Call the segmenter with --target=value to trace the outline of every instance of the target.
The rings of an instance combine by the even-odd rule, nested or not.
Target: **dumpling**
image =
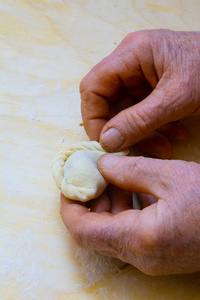
[[[69,146],[64,149],[57,154],[54,159],[52,165],[52,172],[55,182],[58,187],[67,198],[74,200],[78,200],[84,202],[95,198],[99,196],[105,189],[108,183],[103,177],[99,171],[97,167],[97,161],[100,156],[107,153],[101,146],[98,142],[94,141],[90,142],[83,142]],[[129,150],[125,150],[125,151],[113,153],[119,155],[127,155]]]

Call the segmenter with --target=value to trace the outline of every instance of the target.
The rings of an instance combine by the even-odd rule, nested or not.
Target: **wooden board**
[[[66,144],[87,140],[83,127],[78,125],[81,121],[79,89],[79,82],[94,64],[110,53],[128,32],[148,28],[169,28],[175,30],[199,30],[200,1],[176,1],[112,0],[108,1],[68,0],[0,0],[0,55],[1,59],[0,78],[0,160],[1,164],[0,181],[0,214],[0,300],[37,299],[47,300],[80,299],[143,299],[153,300],[160,299],[199,299],[200,289],[200,274],[152,277],[143,274],[131,266],[125,267],[118,261],[103,257],[91,251],[78,250],[62,223],[59,213],[59,192],[54,183],[51,174],[51,162],[55,153]],[[199,135],[200,121],[199,117],[184,121],[189,133],[187,140],[174,144],[174,157],[200,162],[200,140]]]

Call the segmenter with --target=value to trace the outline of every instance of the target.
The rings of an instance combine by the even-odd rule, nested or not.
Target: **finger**
[[[98,135],[94,132],[102,128],[109,118],[109,103],[113,103],[119,98],[122,87],[127,89],[136,87],[141,84],[146,80],[140,67],[140,62],[138,61],[138,57],[136,53],[140,44],[142,49],[144,49],[143,40],[146,44],[147,39],[145,35],[144,39],[141,32],[139,37],[138,32],[125,38],[115,50],[109,56],[105,58],[90,71],[83,79],[80,84],[81,104],[81,109],[84,127],[90,138],[98,138]],[[148,53],[144,53],[144,60],[148,61],[151,66],[153,61],[150,50]],[[151,76],[152,81],[155,81],[154,86],[156,83],[155,76],[156,78],[155,69],[153,72],[153,67],[149,66],[148,70],[152,69]]]
[[[140,84],[137,86],[132,87],[130,88],[126,88],[125,90],[128,95],[134,99],[137,99],[137,102],[133,103],[135,104],[140,101],[141,101],[147,97],[152,91],[153,90],[151,85],[147,80],[145,81],[144,81]],[[123,103],[123,100],[122,101]]]
[[[172,148],[171,144],[168,139],[163,135],[157,132],[153,132],[146,137],[135,145],[136,147],[137,148],[143,152],[154,156],[159,158],[166,159],[170,159],[172,156]]]
[[[133,208],[132,197],[132,193],[121,189],[115,186],[111,185],[110,185],[109,189],[109,193],[111,200],[112,205],[111,208],[111,212],[112,214],[116,214],[123,211],[128,210]]]
[[[104,192],[97,198],[93,200],[87,202],[87,206],[90,210],[92,212],[102,213],[105,212],[110,212],[111,210],[111,202],[109,197],[106,192]]]
[[[122,251],[122,247],[127,247],[124,233],[122,235],[124,220],[126,216],[118,214],[117,220],[114,215],[107,213],[103,213],[89,212],[87,208],[80,204],[75,201],[70,200],[61,195],[61,216],[64,223],[70,232],[72,236],[79,246],[82,247],[95,250],[101,252],[105,252],[110,253],[113,257],[117,257]],[[137,218],[139,211],[135,210],[132,215],[132,219]]]
[[[106,180],[107,180],[114,185],[126,190],[138,193],[142,193],[154,195],[157,198],[167,197],[169,192],[173,192],[173,185],[175,178],[177,175],[174,165],[173,161],[166,161],[164,160],[141,157],[120,157],[116,155],[110,154],[106,154],[98,159],[98,166],[99,170]]]
[[[106,123],[109,117],[109,104],[107,100],[93,92],[88,92],[84,91],[81,95],[81,110],[82,118],[85,130],[90,139],[99,141],[99,139],[100,133],[103,127]]]
[[[153,204],[157,202],[158,200],[157,198],[151,195],[145,194],[137,194],[137,196],[140,202],[142,208],[144,208]]]
[[[166,124],[157,130],[157,132],[158,132],[169,138],[169,139],[182,140],[185,138],[186,134],[185,128],[184,127],[181,123],[177,121],[178,122],[173,122]]]
[[[65,208],[66,203],[68,203],[68,204],[73,206],[75,210],[76,207],[80,208],[79,209],[79,213],[83,212],[81,213],[85,214],[83,213],[88,213],[89,211],[86,205],[87,204],[86,202],[82,202],[73,200],[66,198],[61,192],[60,197],[60,201],[61,199],[60,206],[60,212],[62,217],[62,214]]]
[[[103,148],[110,152],[119,150],[125,148],[129,147],[142,139],[152,132],[156,130],[167,123],[177,120],[181,117],[177,111],[173,109],[174,103],[178,102],[176,98],[180,97],[177,91],[177,95],[171,95],[170,92],[167,93],[168,86],[161,82],[162,78],[156,89],[154,89],[150,95],[142,101],[131,107],[124,110],[119,113],[106,123],[102,130],[100,137],[100,141]],[[176,87],[173,87],[173,83],[171,83],[171,89],[175,91]],[[168,107],[170,101],[171,103],[171,108]]]
[[[169,140],[174,140],[172,139],[180,140],[184,139],[186,135],[185,129],[183,125],[179,122],[173,122],[165,125],[150,134],[135,145],[136,148],[143,152],[154,156],[160,158],[164,159],[168,159],[172,158],[172,146]]]
[[[126,210],[115,215],[107,213],[102,214],[93,212],[88,212],[87,208],[62,196],[61,198],[62,206],[61,215],[65,224],[69,230],[77,244],[81,247],[95,250],[106,255],[118,258],[123,261],[133,265],[144,272],[152,273],[157,265],[160,257],[160,251],[155,252],[157,245],[157,233],[159,226],[157,229],[155,221],[161,220],[160,216],[162,209],[162,203],[158,211],[156,208],[155,204],[148,207],[144,210]],[[166,213],[166,206],[164,206],[165,211]]]

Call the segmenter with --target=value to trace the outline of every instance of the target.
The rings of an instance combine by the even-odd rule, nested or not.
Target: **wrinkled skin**
[[[189,162],[174,160],[167,160],[172,156],[170,139],[183,139],[185,135],[184,127],[177,121],[183,118],[200,113],[200,32],[176,32],[165,30],[151,30],[128,34],[114,52],[94,67],[81,82],[80,87],[82,103],[82,116],[85,129],[89,137],[100,141],[103,147],[110,152],[123,149],[135,144],[141,149],[155,156],[166,159],[138,157],[117,157],[112,154],[108,154],[101,157],[98,162],[98,167],[103,176],[111,183],[107,191],[98,198],[84,204],[67,199],[61,194],[61,215],[63,220],[76,242],[82,247],[96,250],[103,254],[115,257],[131,264],[147,274],[156,275],[200,271],[200,165],[194,162]],[[131,191],[137,193],[141,202],[142,210],[132,209]]]

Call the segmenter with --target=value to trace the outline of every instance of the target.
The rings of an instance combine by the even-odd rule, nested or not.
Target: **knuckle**
[[[150,30],[140,30],[138,31],[129,33],[125,36],[124,41],[124,42],[129,43],[134,41],[135,44],[141,46],[142,46],[146,45],[150,43],[151,37],[152,35]]]
[[[144,252],[151,253],[154,251],[159,249],[162,243],[161,235],[158,230],[155,229],[155,227],[152,228],[149,226],[144,229],[141,230],[140,235],[140,244],[141,250],[142,248]]]
[[[123,40],[123,43],[128,43],[132,42],[136,35],[136,32],[131,32],[127,34],[126,34]]]
[[[86,88],[86,81],[85,76],[80,82],[79,86],[79,90],[80,94],[82,94]]]
[[[80,234],[72,234],[72,237],[75,242],[76,243],[78,247],[83,248],[85,248],[82,237]]]
[[[137,174],[137,177],[140,173],[144,173],[140,171],[142,171],[143,159],[142,157],[137,157],[137,159],[132,160],[130,157],[130,161],[131,160],[129,164],[127,164],[127,169],[125,171],[127,175],[128,178],[125,179],[131,178],[129,179],[134,178],[135,174]]]
[[[141,157],[137,157],[136,159],[132,159],[132,157],[129,157],[125,158],[127,161],[126,165],[125,163],[124,165],[122,160],[122,164],[120,172],[121,176],[120,174],[121,183],[123,184],[125,183],[127,187],[129,187],[131,191],[132,189],[134,179],[137,175],[137,182],[141,182],[142,185],[144,178],[144,159],[141,155]],[[148,167],[149,164],[145,161],[145,168]],[[149,171],[151,174],[151,170],[149,167]]]
[[[140,248],[141,259],[140,270],[146,274],[151,275],[161,275],[161,274],[164,270],[164,259],[163,261],[162,256],[161,245],[162,247],[161,237],[154,230],[150,230],[148,229],[143,232],[140,236],[140,243],[139,250]]]
[[[141,57],[141,53],[148,53],[148,52],[152,46],[152,38],[154,38],[154,34],[152,34],[152,31],[148,30],[139,30],[141,31],[132,32],[127,34],[124,38],[121,44],[123,48],[124,47],[127,47],[131,49],[136,57],[139,59]]]
[[[88,96],[88,92],[84,91],[83,93],[82,91],[81,98],[81,112],[84,113],[86,112],[87,108],[87,101],[88,97],[86,96]]]
[[[149,224],[141,229],[139,236],[139,246],[140,264],[140,270],[149,275],[163,275],[169,273],[173,267],[173,263],[174,255],[172,251],[172,237],[167,231],[163,231],[161,226],[149,225]]]
[[[87,248],[87,241],[88,233],[87,235],[84,229],[83,230],[84,226],[79,224],[75,226],[72,227],[74,228],[68,228],[68,230],[69,230],[71,234],[73,239],[80,248]]]

